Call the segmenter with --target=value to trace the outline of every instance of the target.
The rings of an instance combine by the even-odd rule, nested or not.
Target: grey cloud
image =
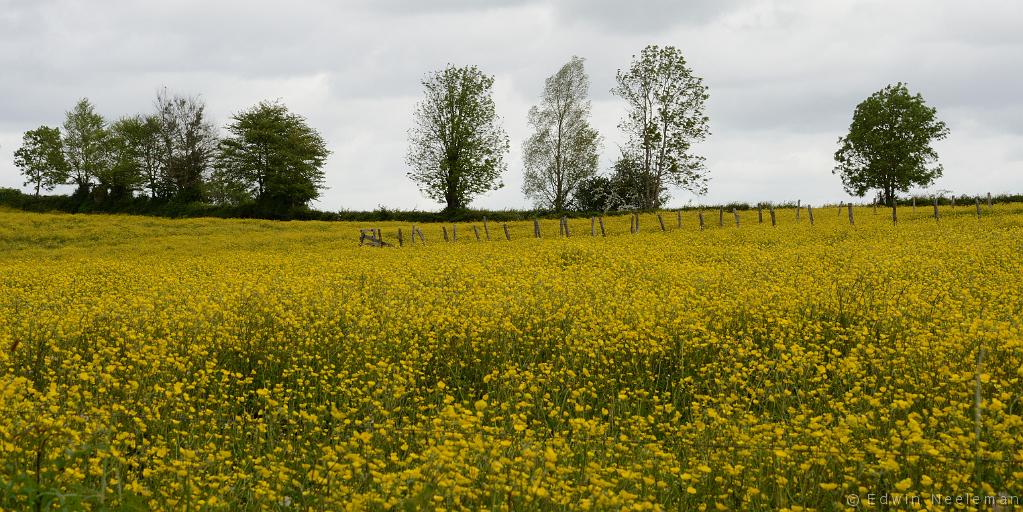
[[[45,0],[0,0],[0,186],[22,186],[11,156],[24,131],[44,123],[59,124],[76,99],[87,95],[108,118],[149,110],[157,87],[204,96],[217,123],[263,98],[281,98],[323,132],[334,152],[327,165],[329,189],[318,205],[323,208],[433,207],[405,177],[404,153],[411,109],[420,94],[423,74],[449,64],[474,64],[497,77],[498,110],[513,141],[505,188],[476,201],[482,207],[522,206],[520,144],[528,134],[525,115],[540,93],[544,80],[574,54],[585,58],[592,82],[593,123],[606,139],[601,167],[608,168],[623,137],[617,129],[622,104],[609,93],[616,74],[647,44],[671,44],[680,47],[694,70],[710,87],[711,137],[696,149],[707,157],[712,178],[710,195],[701,200],[755,200],[758,193],[779,200],[797,186],[810,199],[845,198],[829,171],[836,138],[847,128],[856,103],[890,82],[905,81],[923,94],[952,128],[952,135],[938,147],[947,171],[941,187],[989,187],[994,190],[1023,188],[1019,147],[1023,146],[1023,68],[1016,63],[1023,52],[1023,3],[995,0],[962,3],[913,0],[898,3],[867,0],[838,3],[807,0],[617,2],[610,0],[523,1],[295,0],[291,2],[174,0],[164,2]],[[690,198],[678,192],[676,203]]]

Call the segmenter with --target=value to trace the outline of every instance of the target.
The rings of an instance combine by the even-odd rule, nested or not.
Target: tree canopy
[[[14,162],[26,179],[25,184],[34,186],[36,196],[40,195],[40,189],[51,190],[57,185],[64,184],[68,178],[68,167],[63,152],[63,146],[59,128],[41,126],[35,129],[24,132],[22,145],[14,154]]]
[[[931,143],[946,138],[949,132],[945,123],[937,119],[936,109],[928,107],[920,94],[911,94],[906,85],[900,82],[874,93],[857,106],[847,136],[839,138],[839,148],[835,155],[836,165],[833,172],[841,177],[844,188],[850,194],[861,197],[871,190],[877,190],[885,204],[891,204],[897,192],[907,192],[911,186],[928,186],[942,174],[943,168],[937,162],[938,156]]]
[[[407,174],[429,198],[445,204],[448,212],[465,208],[476,195],[503,187],[500,176],[507,169],[504,157],[509,148],[509,139],[500,125],[492,95],[493,79],[474,66],[458,67],[450,65],[441,71],[431,73],[422,81],[425,97],[418,103],[414,112],[414,126],[409,133],[410,144],[406,163],[412,168]]]
[[[281,103],[262,102],[257,105],[234,116],[226,129],[231,135],[220,142],[215,181],[227,186],[238,185],[225,194],[231,202],[250,198],[273,213],[286,213],[296,208],[306,207],[309,201],[316,199],[323,188],[324,176],[322,168],[330,153],[323,138],[302,116],[292,113]]]

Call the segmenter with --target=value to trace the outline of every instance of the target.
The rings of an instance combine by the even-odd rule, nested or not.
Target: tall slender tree
[[[77,186],[75,194],[80,197],[86,196],[99,176],[109,165],[109,157],[108,132],[104,118],[96,112],[94,107],[88,99],[83,98],[65,115],[63,147],[69,173],[70,183]]]
[[[500,125],[492,95],[493,77],[484,74],[475,66],[457,67],[450,65],[443,70],[428,74],[422,83],[426,97],[417,105],[414,114],[414,126],[409,132],[410,144],[407,162],[412,169],[407,175],[419,185],[421,191],[430,198],[446,204],[446,211],[464,209],[476,195],[503,187],[500,176],[506,168],[504,157],[509,147],[508,137]]]
[[[589,125],[590,103],[588,99],[589,79],[585,72],[583,59],[574,56],[559,71],[547,79],[540,104],[531,108],[529,112],[529,123],[534,129],[534,134],[527,139],[523,145],[524,177],[523,192],[541,207],[561,211],[567,208],[581,182],[597,173],[599,142],[599,134]]]
[[[14,162],[26,179],[25,186],[32,185],[35,191],[35,195],[39,197],[41,188],[50,191],[57,185],[65,183],[68,179],[68,167],[63,152],[61,136],[59,128],[42,126],[24,133],[22,146],[14,153]]]
[[[641,181],[649,186],[642,192],[639,206],[644,209],[656,208],[661,205],[668,185],[675,185],[698,194],[706,192],[707,175],[704,158],[692,152],[692,144],[703,140],[710,134],[708,117],[704,115],[704,108],[708,95],[708,89],[689,67],[681,52],[675,47],[650,45],[645,48],[626,71],[618,70],[617,85],[611,92],[625,100],[629,109],[626,117],[619,126],[628,136],[627,150],[630,159],[637,161],[645,175]]]

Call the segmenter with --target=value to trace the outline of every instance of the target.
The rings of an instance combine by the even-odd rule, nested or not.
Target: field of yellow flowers
[[[605,218],[608,237],[591,237],[589,219],[570,220],[572,238],[557,237],[557,221],[543,221],[543,239],[532,238],[533,222],[509,223],[511,242],[493,221],[490,242],[476,242],[471,224],[458,225],[458,240],[444,243],[440,225],[421,225],[427,243],[409,244],[409,224],[187,220],[0,212],[0,509],[237,510],[435,509],[440,510],[699,510],[844,509],[856,494],[859,508],[880,508],[867,495],[927,496],[931,508],[930,496],[1023,495],[1023,204],[983,209],[943,207],[937,222],[928,208],[902,209],[894,226],[887,211],[858,206],[854,226],[839,208],[817,208],[812,226],[805,211],[777,210],[778,227],[746,210],[737,228],[729,211],[721,228],[716,211],[706,211],[707,229],[700,231],[695,211],[664,213],[665,232],[652,214],[642,215],[639,234],[629,234],[629,216]],[[402,226],[405,247],[358,247],[359,227],[380,227],[390,243]]]

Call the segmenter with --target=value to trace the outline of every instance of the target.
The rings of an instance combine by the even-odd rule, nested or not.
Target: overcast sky
[[[570,0],[558,2],[440,0],[288,1],[167,0],[160,2],[101,0],[0,0],[0,186],[23,187],[12,161],[23,132],[42,124],[57,126],[79,97],[88,97],[107,118],[150,111],[157,89],[164,86],[177,93],[202,95],[216,124],[222,127],[231,115],[264,99],[279,99],[323,134],[333,153],[325,166],[328,188],[315,206],[326,210],[392,208],[440,209],[406,178],[407,133],[424,74],[449,64],[474,64],[495,77],[495,102],[512,144],[504,188],[476,199],[471,206],[493,208],[529,206],[521,191],[521,142],[528,136],[527,111],[537,100],[545,80],[573,55],[583,57],[592,82],[593,124],[605,139],[600,167],[605,173],[624,138],[617,127],[623,112],[622,102],[610,94],[615,73],[647,44],[675,45],[709,87],[710,138],[695,149],[706,158],[711,178],[705,197],[674,190],[670,204],[796,200],[819,203],[848,199],[832,170],[837,138],[847,130],[855,104],[887,84],[903,80],[937,110],[952,132],[937,148],[946,173],[931,189],[960,193],[1023,192],[1023,1],[886,1]]]

